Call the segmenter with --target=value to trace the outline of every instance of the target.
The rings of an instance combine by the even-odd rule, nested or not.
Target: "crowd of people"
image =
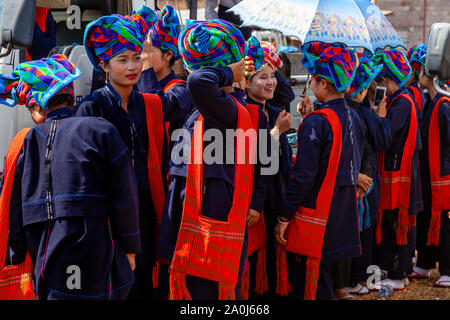
[[[303,117],[297,133],[296,155],[286,136],[294,118],[288,111],[273,105],[271,101],[293,101],[293,90],[278,71],[282,64],[275,43],[262,42],[253,36],[246,40],[239,29],[225,20],[189,21],[182,29],[175,9],[169,5],[156,11],[144,6],[130,16],[106,15],[88,24],[84,34],[84,46],[95,71],[106,73],[106,81],[75,106],[73,82],[81,72],[63,54],[19,64],[11,75],[0,74],[0,102],[9,106],[26,105],[36,126],[18,133],[7,152],[1,185],[0,211],[0,268],[29,265],[32,275],[0,285],[0,298],[70,299],[197,300],[249,299],[349,299],[390,284],[395,290],[405,290],[411,278],[428,278],[439,261],[440,278],[433,285],[450,288],[450,99],[438,92],[425,72],[426,44],[411,47],[406,55],[394,47],[373,52],[313,41],[302,45],[302,63],[312,76],[310,87],[316,101],[304,96],[296,110]],[[172,69],[178,59],[182,59],[187,79],[178,79]],[[370,283],[367,267],[378,265],[380,282]],[[385,87],[385,98],[374,103],[377,87]],[[235,135],[217,148],[219,137],[225,138],[231,129]],[[276,162],[276,171],[266,170]],[[77,279],[70,270],[79,270]]]

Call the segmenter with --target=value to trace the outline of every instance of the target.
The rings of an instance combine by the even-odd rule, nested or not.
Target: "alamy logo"
[[[375,265],[369,265],[366,270],[367,274],[371,274],[371,276],[369,276],[366,282],[368,289],[371,290],[375,288],[375,286],[379,285],[379,284],[381,280],[381,270],[379,266]]]
[[[81,289],[81,270],[79,266],[75,265],[71,265],[67,267],[66,272],[69,276],[66,281],[66,285],[69,290],[77,289]]]
[[[81,29],[81,10],[79,6],[75,5],[71,5],[67,8],[66,13],[69,15],[66,21],[67,28],[70,30],[78,29],[77,30]]]
[[[253,129],[244,130],[240,129],[226,129],[225,132],[213,128],[205,130],[202,136],[192,136],[189,130],[183,128],[174,130],[171,136],[171,141],[176,142],[171,154],[171,162],[175,165],[188,164],[192,162],[195,164],[203,163],[208,165],[215,164],[225,164],[229,165],[246,163],[253,164],[260,163],[260,175],[275,175],[279,169],[280,143],[271,136],[267,129],[260,129],[257,131]],[[197,145],[199,143],[204,143],[203,156],[195,153],[191,158],[191,139],[195,139]],[[200,122],[196,122],[195,126],[200,125]]]

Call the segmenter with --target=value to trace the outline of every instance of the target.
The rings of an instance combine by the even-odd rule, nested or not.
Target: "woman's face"
[[[268,100],[272,99],[274,94],[275,88],[277,84],[277,80],[275,76],[275,72],[272,68],[267,65],[263,65],[247,84],[247,92],[250,96],[255,98],[259,100]]]
[[[317,100],[317,101],[321,103],[325,101],[327,94],[327,89],[326,80],[322,79],[317,79],[314,77],[312,77],[310,85],[310,88]]]
[[[126,50],[108,60],[108,64],[102,61],[100,65],[106,73],[108,72],[109,81],[118,85],[126,87],[132,86],[137,83],[141,75],[143,64],[142,58],[140,53],[129,49]]]
[[[170,51],[164,52],[159,48],[154,46],[152,46],[150,50],[150,57],[151,63],[155,73],[157,73],[163,71],[167,68],[171,69],[170,68],[170,61],[174,54]]]
[[[419,77],[419,84],[421,88],[426,89],[432,86],[433,82],[433,80],[425,74],[423,70],[421,70]]]

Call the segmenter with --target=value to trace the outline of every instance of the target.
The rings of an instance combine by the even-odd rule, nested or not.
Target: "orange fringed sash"
[[[446,97],[442,97],[436,104],[435,108],[433,110],[430,123],[428,137],[428,142],[429,148],[428,152],[431,184],[432,199],[431,216],[430,225],[428,233],[427,245],[439,246],[439,235],[441,224],[441,211],[450,209],[450,175],[442,176],[440,174],[440,135],[438,119],[439,105],[445,101],[450,102],[450,98]]]
[[[33,288],[32,281],[33,267],[28,251],[24,262],[18,265],[10,265],[5,267],[5,260],[7,251],[9,227],[9,221],[10,205],[14,178],[17,161],[26,135],[30,129],[28,128],[21,131],[16,135],[9,147],[5,161],[4,172],[4,183],[0,199],[0,300],[37,300]]]
[[[201,115],[196,122],[191,143],[190,162],[188,166],[184,206],[180,228],[170,270],[170,300],[190,299],[185,278],[187,274],[219,282],[219,289],[218,296],[219,300],[235,299],[235,289],[238,279],[239,264],[245,232],[246,219],[251,198],[252,188],[253,164],[248,160],[255,156],[256,141],[248,143],[246,139],[237,138],[235,157],[235,184],[232,207],[228,216],[228,221],[218,221],[201,214],[203,191],[203,118]],[[235,100],[238,110],[238,118],[237,129],[245,132],[252,127],[252,121],[247,110]],[[245,161],[241,158],[245,155]]]
[[[268,291],[268,284],[266,266],[266,251],[265,246],[267,237],[266,236],[266,231],[264,218],[264,214],[261,212],[261,216],[257,223],[248,228],[248,242],[247,257],[248,257],[258,250],[257,257],[255,292],[260,295]],[[249,261],[247,258],[246,266],[241,283],[241,299],[248,300],[249,290]],[[251,117],[254,131],[258,132],[259,112],[259,106],[254,104],[247,104],[246,105]]]
[[[169,81],[163,89],[163,92],[166,93],[173,87],[179,83],[186,83],[186,81],[185,80],[177,79],[173,79]],[[166,131],[167,136],[170,142],[170,138],[171,138],[169,134],[170,121],[166,121],[165,129]]]
[[[162,103],[160,97],[157,95],[145,93],[141,93],[145,104],[148,138],[148,152],[147,157],[148,179],[156,216],[155,217],[155,237],[158,237],[161,224],[165,201],[165,194],[164,187],[161,175],[161,168],[163,141],[163,116]],[[158,283],[159,263],[157,262],[152,271],[153,288],[158,288]]]
[[[408,88],[412,91],[414,99],[417,103],[419,111],[422,111],[422,97],[420,92],[418,88],[414,86],[409,86]]]
[[[163,119],[162,102],[158,95],[143,93],[141,93],[144,99],[148,134],[148,152],[147,157],[148,179],[150,187],[152,199],[154,205],[156,216],[156,232],[158,235],[161,224],[165,201],[165,192],[161,174],[162,149],[163,147]]]
[[[412,158],[416,142],[417,128],[417,116],[415,106],[411,97],[406,94],[400,94],[388,105],[388,111],[392,104],[397,98],[402,97],[408,100],[411,106],[411,113],[408,134],[403,152],[402,159],[399,170],[393,171],[388,171],[384,169],[385,152],[379,152],[377,155],[377,163],[380,174],[380,199],[376,224],[376,243],[380,245],[382,238],[381,223],[384,210],[391,210],[398,209],[398,225],[396,237],[397,239],[397,245],[407,245],[407,233],[410,226],[410,220],[408,214],[410,195]]]
[[[319,275],[319,270],[324,237],[333,194],[337,171],[340,159],[342,144],[342,130],[339,118],[333,110],[329,109],[324,109],[312,112],[312,114],[321,114],[328,120],[333,134],[333,140],[328,163],[328,168],[317,197],[316,204],[316,209],[301,207],[296,212],[287,229],[287,243],[285,248],[278,246],[277,257],[277,268],[278,274],[277,293],[281,295],[286,295],[291,291],[291,287],[288,281],[287,274],[287,270],[286,251],[307,256],[306,269],[306,278],[304,300],[315,300]]]

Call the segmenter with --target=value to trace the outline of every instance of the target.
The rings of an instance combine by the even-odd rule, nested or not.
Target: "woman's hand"
[[[285,110],[283,110],[278,116],[275,123],[274,128],[275,129],[276,127],[279,131],[279,135],[280,135],[290,129],[292,121],[293,121],[293,116]]]
[[[285,237],[285,233],[289,224],[289,222],[284,223],[278,222],[278,223],[275,228],[275,238],[280,245],[285,245],[287,244],[287,240]]]
[[[244,59],[239,60],[241,61],[231,64],[227,66],[230,67],[233,73],[234,77],[234,82],[240,82],[244,76],[245,68],[245,64]]]
[[[143,61],[143,69],[141,70],[145,70],[148,69],[152,67],[151,59],[150,58],[150,54],[152,46],[152,39],[151,41],[152,35],[152,30],[151,30],[148,35],[147,39],[145,40],[143,44],[143,48],[141,56]]]
[[[253,209],[249,209],[247,216],[247,219],[248,227],[250,227],[258,222],[261,216],[261,213]]]
[[[136,254],[126,254],[127,257],[130,264],[131,269],[134,271],[136,266],[135,259]]]
[[[314,106],[312,102],[308,96],[306,95],[300,94],[299,96],[304,99],[300,101],[297,106],[297,113],[301,114],[303,118],[305,116],[313,111],[314,111]]]

